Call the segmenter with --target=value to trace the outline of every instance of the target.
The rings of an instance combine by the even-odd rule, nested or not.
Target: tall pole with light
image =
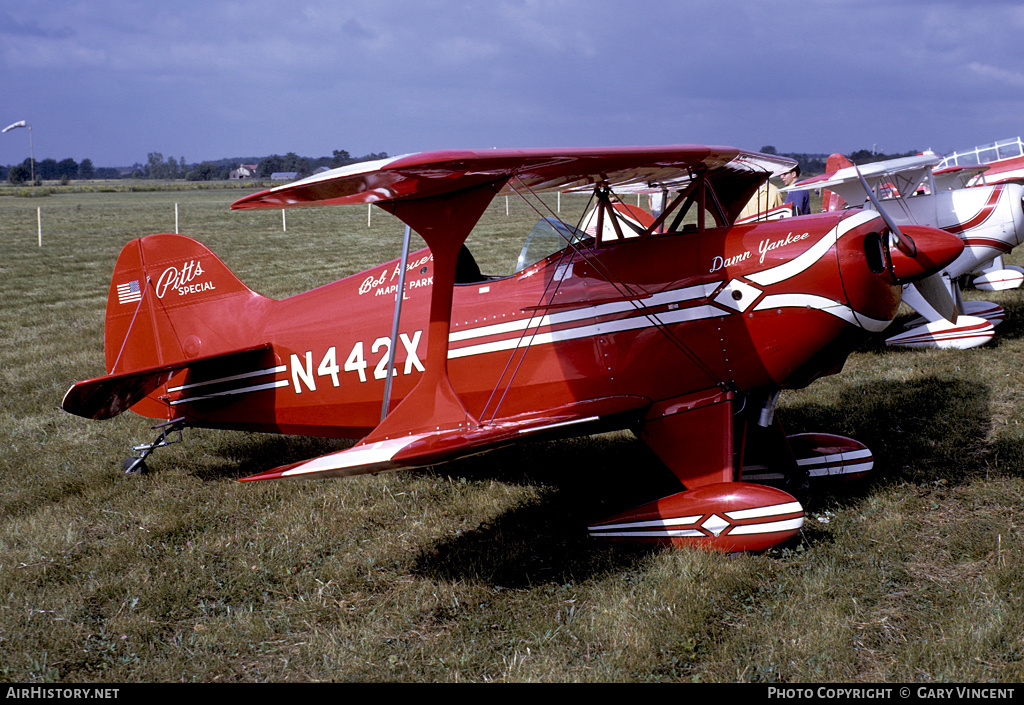
[[[30,145],[30,166],[31,182],[35,184],[34,171],[34,151],[32,135],[32,127],[25,120],[21,120],[5,127],[0,133],[1,134],[17,128],[27,127],[29,131]]]

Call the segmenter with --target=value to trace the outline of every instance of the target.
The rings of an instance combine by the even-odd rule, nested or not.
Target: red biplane
[[[850,350],[895,318],[903,284],[934,274],[962,253],[961,239],[936,229],[911,225],[893,232],[877,213],[864,210],[737,226],[732,222],[763,181],[792,167],[789,159],[726,148],[672,146],[609,149],[441,151],[348,166],[240,199],[234,209],[373,203],[407,224],[403,259],[284,300],[267,299],[244,286],[214,254],[193,239],[164,233],[128,242],[118,259],[109,291],[105,330],[106,376],[74,384],[63,401],[64,410],[89,418],[105,419],[128,409],[161,421],[159,438],[129,463],[133,469],[172,432],[188,426],[362,439],[345,450],[260,473],[244,480],[339,476],[429,465],[528,438],[632,428],[679,479],[680,492],[591,525],[591,535],[732,550],[760,550],[795,536],[803,522],[802,506],[785,488],[817,475],[862,473],[872,466],[871,452],[857,441],[827,434],[785,435],[774,414],[778,393],[840,370]],[[593,234],[561,221],[549,209],[529,234],[514,274],[494,278],[481,272],[463,243],[493,198],[505,194],[535,195],[556,190],[592,192]],[[674,194],[657,218],[617,203],[617,192]],[[424,238],[429,249],[408,254],[410,228]]]

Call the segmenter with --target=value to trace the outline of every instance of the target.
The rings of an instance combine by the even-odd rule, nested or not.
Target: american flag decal
[[[124,304],[134,302],[141,300],[141,293],[140,282],[137,280],[133,280],[127,283],[117,285],[118,300],[120,304]]]

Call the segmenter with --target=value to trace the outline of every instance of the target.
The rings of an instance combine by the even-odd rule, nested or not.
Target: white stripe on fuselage
[[[623,301],[592,306],[515,321],[452,332],[449,337],[449,342],[454,343],[476,338],[522,331],[532,328],[557,325],[586,319],[632,312],[645,313],[644,307],[648,308],[675,303],[679,303],[709,297],[723,282],[715,282],[710,284],[693,286],[655,294],[636,301]]]
[[[449,350],[448,357],[453,359],[524,347],[561,342],[599,335],[732,315],[737,311],[718,307],[711,303],[665,311],[655,314],[650,312],[651,308],[674,304],[681,305],[708,298],[724,284],[725,280],[658,293],[635,301],[624,301],[585,307],[508,322],[455,331],[448,336],[450,344],[486,337],[512,335],[499,340]],[[873,212],[860,211],[844,219],[818,241],[798,256],[777,266],[742,277],[762,287],[767,287],[797,276],[821,260],[839,239],[855,228],[880,216]],[[788,293],[764,296],[754,310],[801,308],[822,311],[871,332],[883,330],[892,321],[870,318],[837,301],[812,294]],[[614,315],[632,313],[629,317],[611,321],[599,322],[542,333],[530,332],[542,328]]]

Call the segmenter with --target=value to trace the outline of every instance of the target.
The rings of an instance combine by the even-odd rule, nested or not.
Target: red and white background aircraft
[[[936,169],[936,179],[943,178],[948,174],[957,179],[958,183],[947,188],[960,188],[1010,183],[1015,184],[1024,184],[1024,141],[1019,137],[991,143],[945,156]],[[1024,267],[1003,264],[1002,256],[998,256],[979,269],[975,285],[987,290],[1001,290],[1019,287],[1024,280]],[[937,184],[940,189],[945,186]]]
[[[957,151],[945,156],[939,164],[938,169],[945,169],[955,167],[984,167],[983,173],[974,175],[970,185],[1009,183],[1024,183],[1024,141],[1018,137],[998,141],[962,151]]]
[[[960,237],[918,224],[892,229],[875,211],[855,210],[735,226],[735,217],[763,182],[793,166],[788,159],[722,147],[670,146],[604,149],[440,151],[348,166],[241,199],[235,209],[374,203],[407,225],[403,258],[293,297],[274,301],[249,290],[208,248],[189,238],[163,233],[130,241],[117,259],[109,291],[104,335],[107,375],[75,384],[64,397],[63,409],[88,418],[107,419],[128,409],[158,421],[161,436],[128,464],[134,469],[173,432],[189,426],[360,439],[344,450],[246,477],[244,481],[339,476],[423,466],[528,438],[633,428],[680,481],[678,492],[592,523],[592,536],[736,550],[761,550],[794,537],[803,523],[803,508],[789,490],[816,476],[861,474],[872,468],[872,453],[856,440],[820,433],[786,435],[774,411],[778,394],[840,370],[850,351],[894,320],[904,285],[943,270],[964,251]],[[463,243],[494,197],[516,193],[536,205],[540,216],[513,275],[494,277],[480,272]],[[561,221],[536,195],[565,190],[588,190],[596,207],[593,235]],[[614,190],[674,194],[658,217],[623,218]],[[410,228],[425,240],[429,249],[408,253]],[[644,482],[643,472],[631,467],[629,482]]]
[[[1019,286],[1024,276],[1019,269],[1002,266],[1001,257],[1024,240],[1024,186],[1017,184],[982,185],[971,188],[953,188],[963,168],[936,170],[942,158],[930,152],[920,155],[877,162],[856,167],[839,153],[829,157],[826,174],[791,185],[789,189],[823,189],[823,210],[832,211],[852,206],[881,211],[898,225],[913,224],[929,225],[957,235],[965,244],[964,252],[938,274],[905,287],[903,298],[921,317],[910,322],[906,331],[888,338],[886,344],[910,347],[971,348],[988,342],[1006,313],[1000,305],[985,301],[963,301],[958,280],[966,275],[976,274],[973,283],[979,289],[993,291]]]

